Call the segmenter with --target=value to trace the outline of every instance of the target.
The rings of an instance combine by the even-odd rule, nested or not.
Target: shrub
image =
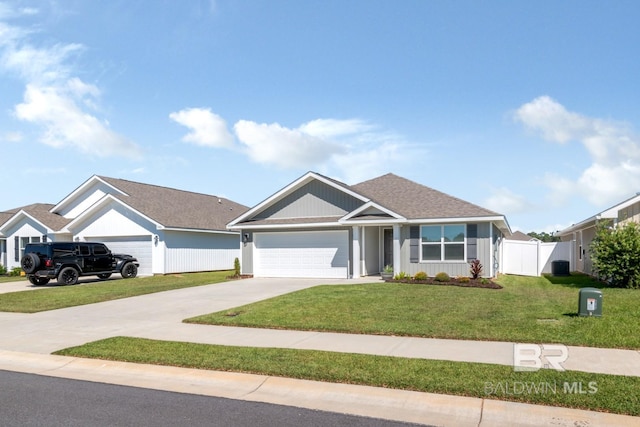
[[[451,280],[450,276],[445,272],[440,272],[436,274],[435,279],[436,281],[441,282],[447,282]]]
[[[22,269],[19,267],[14,267],[9,274],[11,276],[20,276],[22,272]]]
[[[234,275],[237,277],[239,277],[241,273],[241,268],[239,258],[236,257],[234,260]]]
[[[7,269],[6,268],[4,265],[0,264],[0,275],[5,275],[7,273]]]
[[[469,283],[471,279],[470,278],[465,276],[460,276],[462,277],[457,277],[456,280],[460,283]]]
[[[474,259],[470,264],[470,272],[473,279],[477,279],[481,274],[483,269],[482,265],[478,259]]]
[[[394,280],[401,280],[410,279],[410,275],[408,273],[404,272],[400,272],[394,276]]]
[[[388,264],[384,266],[383,272],[386,273],[393,273],[393,266]]]
[[[419,271],[414,275],[414,279],[417,280],[426,280],[428,277],[425,271]]]
[[[594,270],[598,276],[616,287],[636,288],[640,287],[640,225],[634,222],[630,222],[619,227],[609,228],[607,223],[599,225],[595,237],[590,246]]]

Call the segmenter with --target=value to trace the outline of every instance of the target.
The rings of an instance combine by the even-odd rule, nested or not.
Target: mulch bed
[[[489,279],[469,279],[469,281],[460,281],[454,278],[449,281],[445,282],[436,281],[434,278],[429,278],[425,280],[404,279],[400,280],[390,279],[384,281],[391,283],[423,284],[426,285],[452,286],[481,288],[490,289],[502,289],[503,287]]]

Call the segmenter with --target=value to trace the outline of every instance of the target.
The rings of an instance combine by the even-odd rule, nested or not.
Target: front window
[[[21,256],[24,256],[26,246],[30,243],[40,243],[41,239],[40,236],[36,236],[38,237],[21,237],[20,240],[20,250]]]
[[[465,246],[466,226],[457,224],[455,225],[430,225],[421,227],[421,261],[465,261]]]

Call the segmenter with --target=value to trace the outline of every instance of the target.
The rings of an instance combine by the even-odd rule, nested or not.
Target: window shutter
[[[19,262],[20,261],[19,256],[20,252],[19,243],[19,238],[20,237],[16,236],[14,238],[14,258],[15,262]]]
[[[478,231],[477,233],[478,225],[476,224],[467,224],[467,260],[470,261],[477,259],[477,237]]]
[[[420,255],[419,236],[420,238],[419,226],[411,226],[410,229],[410,263],[418,263],[420,259]]]
[[[47,242],[47,235],[43,235],[42,238],[42,242]]]

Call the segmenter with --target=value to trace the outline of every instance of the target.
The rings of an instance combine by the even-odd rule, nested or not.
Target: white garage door
[[[130,236],[88,237],[86,240],[101,242],[105,243],[108,248],[114,253],[120,253],[132,255],[138,259],[140,265],[138,271],[138,276],[147,276],[152,275],[152,250],[151,235],[147,236]]]
[[[348,261],[349,255],[347,231],[323,231],[321,232],[294,232],[272,233],[255,233],[254,238],[255,249],[254,258],[254,276],[259,277],[348,278]]]

